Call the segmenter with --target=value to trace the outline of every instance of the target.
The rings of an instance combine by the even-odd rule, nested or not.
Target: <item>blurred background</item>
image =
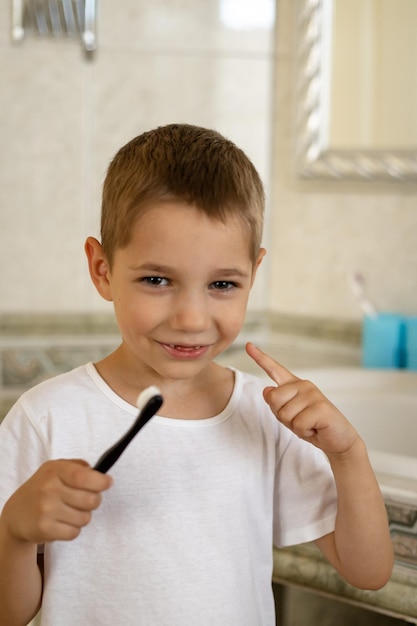
[[[300,178],[293,167],[297,143],[297,82],[300,71],[299,47],[301,9],[322,3],[289,0],[155,0],[151,2],[99,0],[96,9],[97,48],[88,58],[78,41],[62,37],[39,38],[29,33],[19,44],[12,41],[12,1],[0,3],[0,72],[2,80],[0,107],[0,319],[15,314],[78,314],[111,312],[111,306],[101,300],[90,283],[82,246],[87,235],[98,235],[101,185],[110,160],[120,146],[146,129],[172,122],[186,122],[215,128],[243,147],[258,168],[267,187],[268,207],[265,241],[269,253],[250,302],[251,311],[266,313],[269,319],[308,317],[318,321],[358,321],[362,315],[348,287],[346,276],[358,270],[365,276],[369,295],[380,309],[417,313],[415,278],[417,263],[417,188],[414,183],[397,181]],[[409,64],[395,68],[405,74],[410,98],[415,72]],[[352,91],[345,82],[346,96]]]

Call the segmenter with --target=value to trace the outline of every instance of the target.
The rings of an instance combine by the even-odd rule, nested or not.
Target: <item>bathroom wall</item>
[[[269,240],[270,253],[269,308],[276,313],[326,318],[355,320],[360,318],[360,311],[353,301],[345,276],[358,269],[365,275],[370,296],[381,310],[397,309],[417,315],[417,185],[393,182],[384,184],[372,182],[348,183],[337,181],[297,181],[294,175],[293,161],[294,147],[294,107],[296,13],[298,3],[291,0],[279,0],[277,4],[277,61],[275,71],[274,134],[272,184],[271,234]]]
[[[272,26],[249,29],[228,25],[221,18],[228,0],[155,0],[151,4],[136,0],[99,1],[98,50],[93,62],[86,62],[77,42],[28,39],[17,45],[10,43],[11,2],[0,2],[0,73],[2,80],[0,107],[0,314],[35,312],[60,313],[111,312],[110,304],[102,302],[90,284],[82,247],[87,234],[98,235],[100,188],[108,162],[120,145],[137,133],[157,125],[181,120],[215,127],[241,145],[253,159],[266,181],[270,207],[266,235],[268,254],[249,306],[255,311],[268,308],[271,314],[356,321],[361,315],[348,289],[346,274],[359,269],[365,274],[370,295],[381,309],[395,308],[417,314],[417,187],[394,182],[389,184],[297,181],[293,172],[296,2],[288,0],[277,1],[276,51]],[[259,20],[269,0],[253,0]],[[236,14],[244,18],[245,1]]]
[[[11,42],[11,1],[0,3],[0,75],[2,79],[0,106],[0,313],[71,313],[111,311],[111,305],[101,300],[90,283],[83,248],[86,235],[98,235],[101,184],[109,161],[120,146],[134,136],[150,128],[172,122],[187,122],[215,128],[240,145],[251,157],[269,189],[274,33],[273,26],[274,0],[251,0],[236,10],[235,0],[130,0],[98,2],[98,49],[92,61],[85,61],[79,43],[67,40],[43,40],[31,37],[16,45]],[[250,301],[253,309],[265,308],[265,285],[262,275]],[[248,29],[245,16],[256,26]]]

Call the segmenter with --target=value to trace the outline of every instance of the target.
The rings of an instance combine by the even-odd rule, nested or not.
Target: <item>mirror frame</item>
[[[297,177],[304,179],[372,180],[411,181],[417,182],[417,149],[403,150],[389,149],[385,150],[359,149],[346,150],[332,149],[328,142],[329,96],[330,76],[331,14],[331,0],[298,0],[297,23],[296,91],[295,166]]]

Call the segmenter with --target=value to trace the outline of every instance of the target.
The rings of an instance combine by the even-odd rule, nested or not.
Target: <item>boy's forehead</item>
[[[196,205],[178,200],[154,202],[146,206],[141,210],[134,223],[133,228],[143,229],[144,227],[163,228],[165,224],[175,223],[188,226],[192,230],[209,230],[213,232],[223,233],[231,230],[241,233],[244,238],[250,237],[250,230],[243,217],[243,211],[240,213],[238,209],[227,211],[218,211],[218,215],[214,212],[210,214]]]
[[[250,255],[251,247],[251,233],[249,227],[240,216],[233,212],[222,217],[207,215],[204,211],[193,205],[177,201],[168,202],[154,203],[141,212],[132,227],[131,240],[132,245],[141,241],[154,247],[170,241],[178,247],[183,246],[196,247],[199,243],[207,249],[207,245],[224,245],[232,251]],[[210,249],[210,253],[216,253],[216,249]]]

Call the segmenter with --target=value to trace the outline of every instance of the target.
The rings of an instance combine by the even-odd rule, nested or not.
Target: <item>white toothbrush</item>
[[[356,301],[365,315],[371,317],[376,317],[377,311],[375,307],[367,297],[365,291],[365,280],[363,276],[360,272],[354,272],[348,276],[348,280],[354,297]]]
[[[159,389],[155,386],[150,386],[142,391],[139,395],[136,404],[139,410],[138,416],[133,424],[123,437],[107,450],[103,454],[99,459],[93,468],[105,474],[117,460],[130,442],[146,423],[152,418],[162,405],[163,399]]]

